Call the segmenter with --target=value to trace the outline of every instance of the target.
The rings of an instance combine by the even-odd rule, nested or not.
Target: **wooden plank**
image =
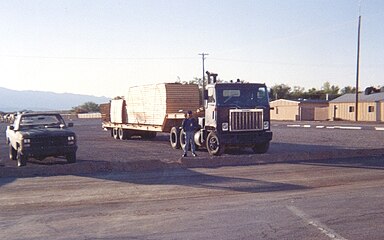
[[[185,112],[189,110],[194,111],[199,108],[199,90],[197,85],[185,85],[169,83],[163,83],[161,84],[148,85],[133,87],[130,88],[126,96],[128,120],[129,123],[147,124],[162,125],[167,113],[173,113],[181,111]]]

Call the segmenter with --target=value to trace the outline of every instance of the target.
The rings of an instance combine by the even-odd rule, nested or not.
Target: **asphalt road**
[[[170,147],[168,134],[159,134],[154,140],[148,141],[137,139],[123,141],[113,139],[108,132],[102,130],[100,120],[75,120],[73,130],[77,133],[79,149],[77,153],[78,163],[69,166],[64,159],[49,158],[43,161],[30,160],[24,170],[17,169],[15,161],[8,160],[8,146],[0,143],[0,162],[6,167],[0,167],[0,176],[12,176],[16,175],[29,176],[40,175],[42,170],[45,174],[70,173],[93,173],[95,168],[100,172],[103,168],[109,170],[154,169],[181,164],[187,167],[208,167],[231,166],[290,161],[310,159],[326,159],[336,157],[353,157],[382,155],[384,151],[384,131],[376,131],[371,127],[366,130],[334,129],[319,129],[314,126],[310,128],[298,127],[287,127],[290,123],[279,122],[272,125],[273,137],[269,151],[265,154],[255,154],[249,149],[230,149],[221,157],[210,157],[205,149],[198,151],[198,157],[181,159],[182,150],[175,150]],[[0,124],[0,139],[5,139],[5,124]]]
[[[75,130],[79,138],[78,163],[67,165],[63,159],[47,159],[42,162],[31,160],[25,168],[17,168],[15,162],[7,159],[7,146],[1,144],[0,155],[5,165],[0,168],[0,239],[384,239],[384,233],[380,230],[384,222],[384,142],[384,132],[368,128],[361,130],[303,127],[289,127],[284,123],[276,123],[273,127],[274,137],[269,153],[260,155],[252,154],[248,149],[227,151],[222,157],[209,157],[206,151],[201,150],[198,157],[180,158],[181,150],[170,149],[166,133],[151,141],[137,139],[128,141],[117,141],[101,130],[98,121],[75,121]],[[0,138],[5,133],[0,130]]]
[[[250,166],[207,168],[164,169],[160,171],[79,175],[68,175],[26,178],[0,178],[0,239],[384,239],[384,234],[381,229],[384,222],[384,163],[384,157],[319,161],[311,161]]]

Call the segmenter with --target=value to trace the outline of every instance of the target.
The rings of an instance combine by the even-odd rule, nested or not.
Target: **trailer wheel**
[[[114,139],[118,139],[119,137],[118,129],[117,128],[113,128],[112,133],[112,135]]]
[[[224,145],[221,145],[220,142],[219,138],[215,132],[210,132],[208,135],[207,139],[206,144],[207,149],[210,155],[214,155],[218,156],[222,154],[223,153],[225,148]]]
[[[257,144],[253,146],[252,151],[253,149],[254,153],[260,154],[265,153],[268,151],[270,143],[268,142],[265,143]]]
[[[180,149],[180,132],[178,128],[174,127],[173,126],[170,132],[170,143],[172,148],[175,149]]]
[[[120,140],[124,140],[128,139],[128,135],[127,131],[121,128],[119,128],[118,131],[118,136]]]

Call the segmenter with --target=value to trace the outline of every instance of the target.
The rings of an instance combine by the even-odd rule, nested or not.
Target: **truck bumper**
[[[252,146],[256,144],[259,144],[268,142],[272,140],[272,135],[273,135],[271,131],[259,131],[255,132],[238,133],[234,133],[224,134],[220,135],[221,143],[226,145],[237,146]]]
[[[73,153],[77,151],[77,145],[74,145],[70,146],[57,146],[41,147],[37,148],[31,147],[23,148],[22,153],[27,156],[30,157],[43,158],[53,156],[51,157],[60,156],[64,156],[68,154]]]

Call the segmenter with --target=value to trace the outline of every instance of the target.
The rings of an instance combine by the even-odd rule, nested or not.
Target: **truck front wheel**
[[[9,156],[10,160],[17,160],[17,152],[13,147],[11,143],[9,143]]]
[[[172,148],[175,149],[179,149],[180,147],[180,140],[179,135],[180,137],[180,132],[178,128],[174,127],[173,126],[170,132],[170,143]]]
[[[268,151],[270,143],[269,145],[269,142],[267,142],[265,143],[257,144],[253,146],[252,151],[253,149],[254,153],[260,154],[265,153]]]
[[[27,161],[28,157],[26,155],[22,154],[21,150],[22,149],[18,148],[17,153],[17,163],[18,167],[25,166],[26,166]]]
[[[224,151],[224,145],[221,145],[220,142],[219,138],[215,132],[210,132],[208,135],[207,139],[206,144],[207,149],[210,155],[214,155],[218,156],[222,154]]]

